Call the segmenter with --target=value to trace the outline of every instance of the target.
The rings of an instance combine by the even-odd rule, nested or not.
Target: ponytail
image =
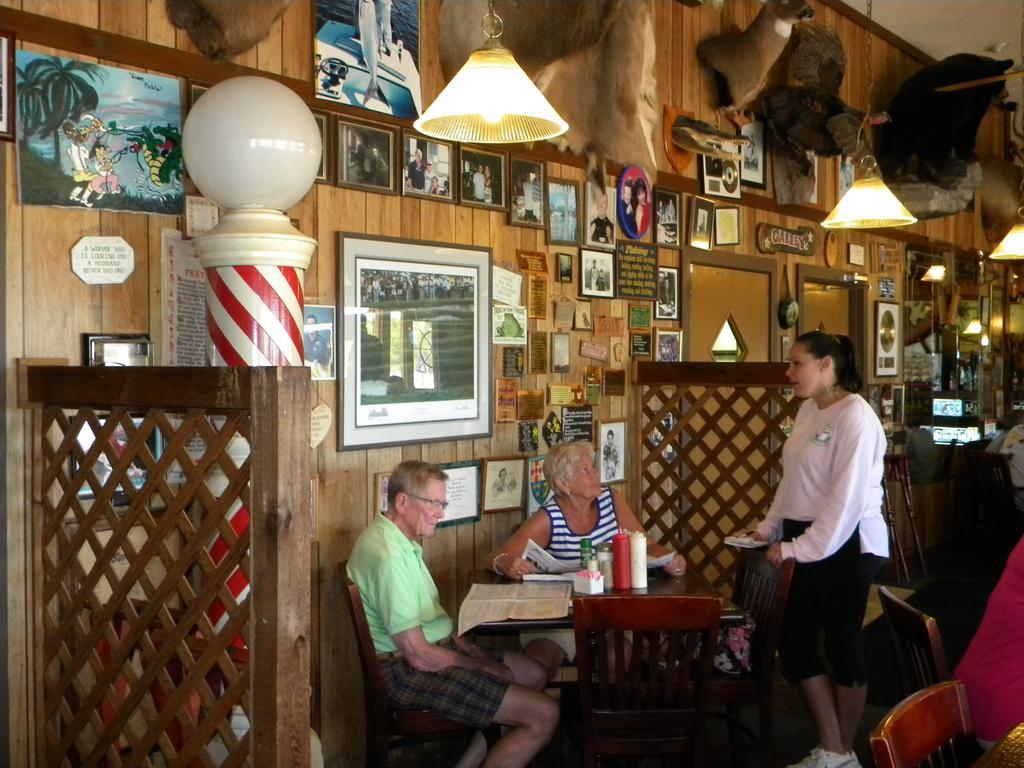
[[[813,331],[802,334],[795,341],[804,345],[813,357],[821,359],[827,356],[832,358],[837,384],[849,392],[858,392],[863,384],[861,376],[857,369],[855,350],[851,339],[847,336],[839,334],[834,335],[819,331]]]

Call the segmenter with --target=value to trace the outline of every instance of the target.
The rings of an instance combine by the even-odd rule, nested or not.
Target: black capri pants
[[[870,587],[886,559],[869,553],[860,553],[859,526],[838,551],[823,560],[810,563],[796,563],[779,648],[782,675],[792,684],[823,674],[826,670],[818,651],[819,638],[824,632],[824,649],[836,684],[848,687],[854,687],[866,684],[866,667],[863,650],[862,627]],[[811,524],[806,521],[783,520],[783,541],[789,541],[802,533]]]

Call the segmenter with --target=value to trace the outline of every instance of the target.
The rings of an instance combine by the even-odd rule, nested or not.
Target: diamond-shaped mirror
[[[746,354],[746,348],[731,313],[726,319],[711,348],[711,356],[717,362],[728,363],[742,361]]]

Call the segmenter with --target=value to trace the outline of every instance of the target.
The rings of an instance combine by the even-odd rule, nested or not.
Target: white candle
[[[630,532],[630,550],[631,576],[632,586],[634,589],[647,587],[647,543],[645,534],[642,532]]]

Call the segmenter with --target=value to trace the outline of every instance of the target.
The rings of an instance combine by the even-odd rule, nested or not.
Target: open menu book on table
[[[568,615],[572,593],[572,583],[494,584],[479,584],[474,584],[460,607],[458,618],[458,634],[462,635],[480,624],[510,619],[523,620],[532,620],[562,618]]]

